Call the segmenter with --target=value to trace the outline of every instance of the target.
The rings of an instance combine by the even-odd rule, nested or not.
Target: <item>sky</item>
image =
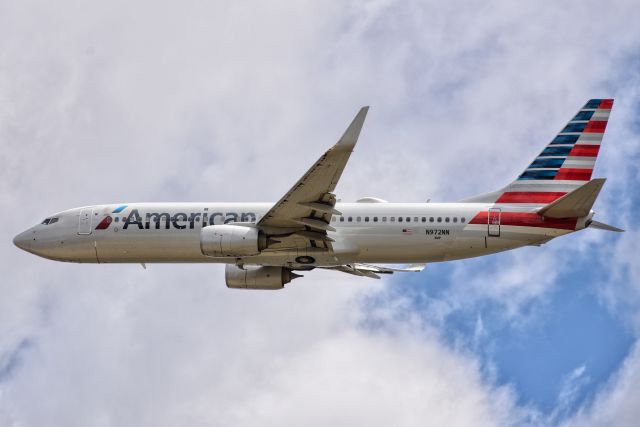
[[[640,8],[635,1],[447,1],[152,2],[0,1],[0,249],[0,426],[339,425],[565,426],[636,425],[640,414],[640,314],[639,212],[640,110]],[[277,292],[246,292],[226,289],[222,266],[212,265],[77,265],[42,260],[12,246],[13,236],[55,212],[82,205],[143,201],[276,201],[341,134],[361,105],[372,106],[359,142],[336,190],[343,202],[370,195],[392,201],[453,201],[501,187],[515,178],[589,98],[616,98],[594,176],[608,179],[595,207],[596,219],[628,230],[622,235],[589,229],[542,245],[470,260],[428,265],[422,273],[397,275],[379,281],[314,270]]]

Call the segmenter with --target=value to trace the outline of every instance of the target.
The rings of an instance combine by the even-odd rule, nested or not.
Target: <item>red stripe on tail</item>
[[[611,109],[613,105],[613,99],[603,99],[600,104],[598,108],[601,109]]]
[[[555,176],[555,180],[568,180],[587,181],[591,179],[592,169],[579,169],[565,168],[561,168]]]
[[[598,145],[588,145],[574,145],[568,156],[591,157],[596,157],[598,154],[600,146]]]
[[[552,202],[566,194],[565,192],[504,192],[496,201],[496,203],[544,203],[544,204]]]
[[[583,132],[586,133],[604,133],[605,129],[606,129],[607,121],[597,121],[593,120],[588,122]]]

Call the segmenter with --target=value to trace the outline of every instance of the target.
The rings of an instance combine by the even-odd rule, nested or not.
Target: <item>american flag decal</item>
[[[403,230],[402,228],[402,233],[407,235],[411,235],[412,233],[412,229],[408,228],[404,228]]]

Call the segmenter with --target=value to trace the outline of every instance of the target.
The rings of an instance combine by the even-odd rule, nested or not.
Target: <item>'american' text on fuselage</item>
[[[129,226],[136,226],[140,229],[150,229],[152,226],[151,222],[155,223],[155,229],[160,229],[162,221],[164,224],[164,228],[169,229],[172,227],[176,229],[195,229],[195,223],[201,220],[203,224],[210,225],[237,222],[256,222],[256,214],[252,212],[241,212],[243,213],[229,212],[225,213],[219,212],[208,212],[208,208],[204,208],[204,212],[193,212],[189,213],[179,212],[172,215],[167,212],[152,212],[146,213],[143,222],[143,217],[137,209],[132,209],[128,216],[124,220],[123,229],[128,229]]]

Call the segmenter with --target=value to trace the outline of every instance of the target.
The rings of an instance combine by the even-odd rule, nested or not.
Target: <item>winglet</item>
[[[359,111],[353,120],[340,139],[333,148],[352,151],[358,139],[360,133],[369,108],[369,106],[363,106]]]

